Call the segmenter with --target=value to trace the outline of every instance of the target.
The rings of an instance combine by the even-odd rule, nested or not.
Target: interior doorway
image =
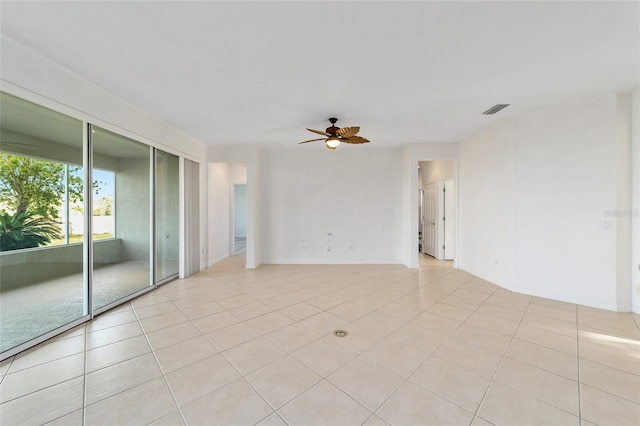
[[[209,235],[208,239],[209,249],[208,265],[212,265],[234,255],[246,256],[247,265],[254,267],[255,257],[255,223],[250,219],[255,217],[255,202],[252,203],[252,191],[255,191],[255,187],[248,183],[248,168],[246,163],[234,162],[208,163],[208,183]],[[237,251],[236,249],[236,237],[241,238]]]
[[[454,260],[455,256],[456,227],[455,220],[456,216],[455,195],[455,161],[420,161],[419,166],[419,185],[420,197],[419,220],[419,252],[440,260]]]
[[[233,255],[244,255],[246,252],[246,238],[247,234],[246,230],[247,220],[247,184],[233,184],[233,213],[232,236],[232,241],[234,245],[232,251]]]

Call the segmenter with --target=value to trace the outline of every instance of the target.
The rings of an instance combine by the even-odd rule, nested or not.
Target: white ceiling
[[[188,134],[208,144],[244,144],[279,147],[296,147],[296,142],[314,137],[304,127],[322,129],[328,126],[327,117],[337,116],[341,126],[360,125],[361,135],[371,140],[367,147],[396,147],[411,143],[460,141],[496,120],[558,104],[640,87],[640,2],[284,2],[19,2],[1,1],[2,33],[60,64]],[[510,107],[492,117],[481,114],[496,103],[511,103]],[[297,149],[316,149],[309,144]]]

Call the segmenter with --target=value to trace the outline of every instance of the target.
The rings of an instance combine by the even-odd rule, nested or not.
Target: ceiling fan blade
[[[318,138],[320,139],[315,139],[303,141],[304,142],[299,142],[299,144],[301,144],[317,141],[325,140],[325,138]]]
[[[367,143],[370,141],[360,136],[350,136],[352,137],[345,138],[341,138],[341,142],[345,143],[356,144],[360,144]]]
[[[324,131],[321,131],[307,128],[307,130],[312,132],[315,133],[326,136],[330,136],[332,135]]]
[[[351,127],[344,127],[337,130],[336,134],[341,137],[348,138],[354,136],[359,132],[360,128],[359,126],[355,126]]]

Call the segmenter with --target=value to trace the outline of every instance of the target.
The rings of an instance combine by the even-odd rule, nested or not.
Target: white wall
[[[631,268],[630,235],[627,220],[608,213],[624,211],[630,199],[630,159],[630,136],[624,134],[629,126],[630,97],[611,95],[557,107],[503,121],[462,143],[460,150],[460,267],[485,279],[520,292],[613,310],[630,310],[631,291],[628,272]]]
[[[230,256],[230,190],[230,167],[229,163],[209,163],[208,168],[208,204],[209,220],[208,243],[209,251],[208,266],[218,262]]]
[[[511,121],[504,121],[495,125],[461,144],[459,148],[459,157],[458,204],[459,208],[457,264],[460,268],[491,282],[507,288],[512,287],[513,249],[513,159],[512,148],[513,130]]]
[[[247,171],[246,164],[242,163],[236,163],[229,163],[230,184],[234,185],[247,184]]]
[[[514,139],[516,196],[514,208],[515,233],[514,237],[515,269],[515,289],[528,293],[612,309],[615,305],[616,240],[612,220],[604,217],[606,209],[614,209],[616,194],[616,170],[615,97],[611,97],[545,110],[516,120],[517,133]]]
[[[633,92],[631,121],[632,127],[632,157],[631,161],[632,167],[632,209],[630,213],[632,221],[632,258],[631,263],[632,285],[632,304],[634,312],[640,314],[640,90]]]
[[[103,128],[162,149],[170,153],[182,155],[194,161],[202,161],[206,156],[206,148],[204,144],[172,127],[46,58],[30,50],[3,34],[0,38],[2,54],[2,63],[0,79],[3,91],[55,110],[78,119],[91,122]]]
[[[266,263],[402,263],[402,151],[386,149],[369,150],[341,149],[335,151],[291,149],[263,151],[261,165],[261,208],[263,221],[262,234],[262,261]]]
[[[420,180],[423,185],[433,183],[439,180],[444,180],[455,179],[455,161],[419,161],[420,171]],[[420,184],[417,188],[421,188]]]
[[[616,180],[615,185],[617,190],[614,211],[616,251],[616,305],[619,310],[628,311],[632,309],[632,270],[631,266],[632,260],[632,175],[632,119],[633,97],[631,93],[617,95],[615,100],[616,104],[616,153],[615,160]]]

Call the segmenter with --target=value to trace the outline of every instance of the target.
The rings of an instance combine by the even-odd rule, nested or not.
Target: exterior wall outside
[[[82,253],[83,247],[81,243],[65,245],[44,247],[15,251],[0,252],[0,281],[4,290],[25,286],[72,274],[82,273]],[[116,238],[96,241],[94,245],[94,256],[102,262],[93,266],[97,267],[112,263],[118,263],[122,261],[122,241]],[[34,264],[34,252],[37,252],[37,262]],[[33,266],[29,268],[25,268],[26,263]]]
[[[150,216],[149,167],[149,158],[121,159],[121,167],[116,179],[115,201],[116,221],[116,235],[123,239],[123,259],[130,261],[142,261],[149,262],[150,230]]]

